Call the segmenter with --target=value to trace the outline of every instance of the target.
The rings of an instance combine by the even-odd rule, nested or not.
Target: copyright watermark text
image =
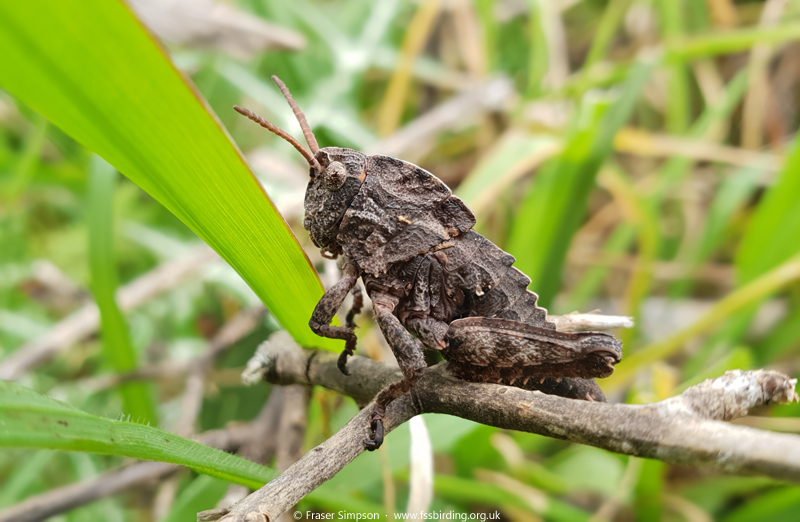
[[[394,513],[392,520],[407,520],[411,521],[424,520],[460,521],[464,522],[472,520],[484,522],[495,520],[499,520],[500,515],[499,511],[488,513],[466,513],[451,511],[434,511],[430,512],[404,513]],[[391,519],[387,515],[376,512],[353,512],[341,511],[335,512],[295,511],[292,516],[296,520],[350,520],[354,521],[367,520],[387,520]]]
[[[386,516],[376,512],[372,513],[354,513],[345,511],[333,512],[323,512],[307,511],[303,512],[299,511],[295,511],[292,517],[296,520],[306,519],[307,520],[351,520],[355,521],[364,520],[376,520],[388,518]]]

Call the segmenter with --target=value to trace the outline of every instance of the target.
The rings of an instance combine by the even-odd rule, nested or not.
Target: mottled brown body
[[[578,399],[606,400],[592,378],[609,376],[621,356],[621,344],[612,336],[599,332],[571,333],[557,332],[545,309],[537,306],[537,295],[527,289],[530,279],[511,265],[515,259],[472,229],[476,221],[470,209],[439,179],[415,165],[387,156],[368,156],[355,150],[331,147],[316,150],[316,142],[308,141],[313,156],[295,141],[291,142],[309,161],[311,178],[306,192],[304,225],[315,244],[329,257],[343,256],[343,278],[327,291],[314,310],[309,326],[320,336],[346,340],[338,365],[346,373],[346,359],[357,346],[352,319],[361,307],[359,294],[345,326],[331,326],[333,318],[349,292],[356,289],[360,277],[373,304],[375,318],[405,377],[379,394],[372,417],[373,438],[365,442],[370,450],[380,446],[383,436],[381,419],[389,402],[408,391],[426,368],[422,348],[440,351],[456,375],[468,381],[502,383]],[[280,82],[276,79],[302,124],[306,121]],[[236,109],[270,129],[258,117],[242,109]]]
[[[315,157],[324,170],[336,162],[346,165],[347,176],[339,199],[326,193],[324,176],[312,177],[307,194],[305,223],[317,245],[328,253],[345,255],[344,278],[321,299],[310,325],[319,334],[349,341],[340,363],[343,370],[346,357],[355,347],[355,336],[351,328],[330,326],[330,322],[347,293],[361,276],[374,308],[377,321],[406,378],[380,394],[376,418],[389,402],[409,389],[425,368],[422,348],[440,350],[457,376],[475,382],[498,382],[580,399],[604,400],[603,394],[591,378],[608,376],[621,355],[620,343],[607,333],[560,333],[546,318],[546,310],[537,306],[537,295],[527,289],[530,279],[513,266],[514,258],[471,229],[475,222],[472,212],[437,178],[419,167],[390,157],[364,155],[351,149],[322,148]]]

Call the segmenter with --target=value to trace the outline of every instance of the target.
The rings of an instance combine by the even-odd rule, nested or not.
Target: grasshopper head
[[[345,212],[358,192],[366,176],[366,157],[363,153],[349,149],[330,147],[320,149],[304,115],[281,80],[274,76],[273,80],[278,86],[289,103],[301,127],[310,151],[291,135],[248,110],[240,107],[233,107],[236,111],[254,121],[289,142],[303,155],[310,167],[310,179],[305,197],[305,209],[304,226],[310,233],[311,238],[315,245],[321,248],[324,256],[335,258],[342,250],[336,239],[339,227]]]
[[[334,257],[342,251],[336,239],[339,232],[339,226],[352,201],[358,193],[366,176],[366,155],[351,149],[328,147],[318,151],[315,156],[321,170],[310,168],[311,176],[306,192],[304,205],[305,209],[304,226],[310,233],[311,238],[315,245],[323,249],[323,254]]]

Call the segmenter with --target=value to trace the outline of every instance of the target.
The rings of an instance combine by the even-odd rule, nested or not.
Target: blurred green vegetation
[[[232,104],[243,104],[299,136],[292,114],[268,78],[275,73],[290,87],[323,146],[346,146],[414,161],[444,180],[476,210],[479,231],[515,255],[550,313],[594,310],[635,316],[636,328],[622,333],[626,358],[602,385],[612,399],[637,403],[659,400],[732,368],[768,367],[800,374],[800,155],[795,136],[800,120],[800,2],[712,0],[443,1],[371,0],[241,0],[226,3],[230,10],[281,26],[264,51],[245,42],[248,31],[217,13],[215,37],[188,41],[159,29],[175,67],[120,2],[84,1],[0,6],[0,284],[0,370],[41,346],[42,339],[87,304],[98,303],[101,326],[54,345],[51,356],[26,362],[15,384],[67,402],[79,445],[34,442],[34,421],[0,433],[0,466],[0,510],[32,496],[115,469],[129,456],[180,461],[109,445],[97,431],[115,422],[142,438],[157,427],[186,436],[254,419],[276,390],[238,385],[238,375],[259,342],[282,326],[303,343],[321,346],[305,325],[322,288],[310,265],[328,282],[337,278],[335,267],[321,258],[300,224],[306,169],[293,148],[232,112]],[[434,509],[493,512],[513,520],[709,520],[794,519],[800,511],[800,488],[761,478],[725,476],[626,457],[523,433],[506,432],[450,417],[425,416],[435,455]],[[410,430],[405,425],[389,436],[384,450],[363,455],[301,503],[301,510],[404,511],[408,495]],[[223,497],[227,482],[186,471],[59,515],[53,520],[185,520]],[[354,415],[355,403],[326,390],[313,390],[303,448],[312,448]],[[800,406],[764,408],[750,425],[800,433]],[[137,300],[111,299],[148,275],[182,264],[192,269],[171,273]],[[251,485],[272,472],[232,460],[218,476]],[[366,316],[359,319],[360,353],[382,357],[380,339]],[[217,458],[210,451],[183,462],[201,472]],[[265,197],[227,135],[231,134],[274,204]],[[202,253],[202,240],[216,249],[229,265]],[[93,454],[24,449],[19,446],[87,450]],[[234,343],[219,339],[244,320]],[[164,23],[181,27],[190,17],[177,16]],[[191,79],[200,97],[184,84],[178,70]],[[14,407],[3,399],[0,415]],[[136,422],[109,421],[122,415]]]

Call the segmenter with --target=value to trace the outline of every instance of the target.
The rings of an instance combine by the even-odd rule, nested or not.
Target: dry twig
[[[721,377],[690,388],[681,395],[650,405],[610,404],[578,401],[502,385],[478,384],[457,380],[449,374],[446,362],[430,368],[410,392],[390,405],[384,422],[387,432],[420,413],[441,413],[455,415],[487,425],[529,432],[585,444],[629,455],[658,459],[671,464],[701,466],[728,473],[764,475],[779,479],[800,482],[800,437],[761,431],[722,422],[746,415],[751,408],[768,403],[797,400],[796,381],[774,371],[729,372]],[[277,478],[229,509],[199,514],[204,520],[217,519],[227,522],[272,521],[344,467],[363,451],[371,408],[367,406],[340,431],[311,451]],[[260,358],[265,378],[275,384],[321,385],[352,397],[360,404],[368,403],[384,386],[400,379],[400,371],[362,357],[353,357],[348,364],[352,376],[346,377],[338,371],[335,354],[303,351],[282,332],[263,345]]]

